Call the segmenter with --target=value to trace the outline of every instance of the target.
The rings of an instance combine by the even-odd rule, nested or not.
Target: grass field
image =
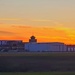
[[[45,52],[41,53],[33,52],[29,53],[31,52],[26,52],[28,53],[0,53],[0,72],[75,72],[75,53],[63,53],[65,52],[62,53],[58,52],[54,53],[50,53],[46,52],[45,54]]]
[[[17,73],[18,72],[14,73],[0,73],[0,75],[75,75],[75,72],[39,72],[27,73],[19,73],[21,72]]]
[[[54,56],[52,57],[57,56],[75,56],[75,52],[2,52],[1,51],[0,56]]]

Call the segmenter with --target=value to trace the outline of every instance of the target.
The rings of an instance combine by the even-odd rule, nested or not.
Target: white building
[[[22,43],[22,40],[0,40],[0,45],[6,45],[10,43],[14,44],[21,43]]]
[[[67,47],[64,43],[55,42],[49,43],[37,43],[37,41],[34,36],[32,36],[29,42],[30,43],[25,43],[25,50],[32,52],[47,52],[45,51],[53,52],[57,52],[62,51],[60,52],[66,51]],[[33,39],[32,40],[32,38],[33,38]]]
[[[9,52],[13,51],[11,52],[16,51],[23,51],[24,49],[24,42],[23,44],[22,40],[0,40],[0,51],[11,51]]]

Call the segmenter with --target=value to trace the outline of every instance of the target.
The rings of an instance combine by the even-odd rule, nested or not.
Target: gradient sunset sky
[[[0,0],[0,40],[22,40],[26,42],[29,40],[30,36],[35,35],[38,40],[38,42],[62,42],[66,44],[75,44],[75,0]]]

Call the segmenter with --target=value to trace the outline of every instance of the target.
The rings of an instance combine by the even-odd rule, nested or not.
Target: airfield
[[[75,72],[75,52],[24,52],[10,53],[4,52],[6,53],[2,52],[0,54],[0,72]]]

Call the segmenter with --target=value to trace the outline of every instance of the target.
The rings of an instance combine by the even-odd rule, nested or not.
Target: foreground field
[[[31,73],[33,72],[29,73],[22,73],[18,72],[20,73],[0,73],[0,75],[75,75],[75,72],[35,72]]]
[[[0,52],[0,56],[75,56],[75,52]]]
[[[52,53],[47,53],[49,52],[45,53],[44,52],[42,53],[32,53],[34,52],[30,53],[29,52],[27,53],[0,53],[0,72],[55,72],[53,71],[58,72],[75,72],[75,53],[58,53],[60,52]]]

